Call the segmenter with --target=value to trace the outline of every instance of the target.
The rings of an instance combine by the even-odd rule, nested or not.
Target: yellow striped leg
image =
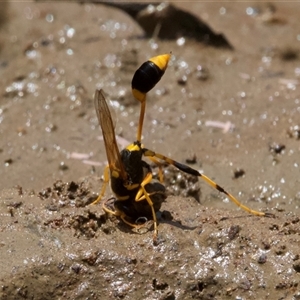
[[[92,205],[96,204],[101,201],[101,200],[105,193],[107,185],[108,185],[110,178],[110,176],[109,171],[110,173],[109,165],[107,165],[104,170],[104,175],[103,173],[104,180],[101,190],[99,194],[99,195],[96,200],[91,203]]]
[[[214,188],[220,192],[224,194],[233,202],[238,206],[249,213],[254,215],[261,216],[270,217],[274,217],[274,214],[270,213],[266,213],[254,210],[248,207],[240,202],[231,194],[208,177],[202,174],[196,170],[186,165],[180,163],[170,158],[158,153],[155,153],[154,151],[144,148],[143,147],[144,155],[150,157],[155,157],[164,161],[174,166],[185,173],[200,177],[207,183]]]

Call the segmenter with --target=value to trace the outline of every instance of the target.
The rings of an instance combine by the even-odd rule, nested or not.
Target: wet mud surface
[[[300,224],[299,207],[300,99],[299,18],[300,8],[294,3],[259,4],[255,3],[176,3],[176,6],[192,13],[203,20],[217,33],[222,33],[235,50],[215,48],[187,39],[168,41],[141,38],[143,32],[133,20],[120,10],[99,5],[70,3],[9,3],[2,3],[0,15],[0,92],[0,161],[0,267],[0,299],[296,299],[300,299]],[[157,245],[153,245],[153,227],[150,219],[143,228],[133,229],[114,216],[107,216],[99,205],[89,205],[96,199],[102,184],[101,176],[107,161],[93,102],[95,88],[103,88],[115,105],[116,131],[121,148],[135,139],[140,107],[131,94],[130,83],[135,70],[150,57],[171,51],[173,56],[161,82],[148,95],[142,142],[146,147],[187,164],[210,177],[245,204],[253,209],[275,214],[275,218],[263,218],[247,214],[201,180],[181,173],[169,166],[164,169],[164,181],[168,196],[157,213],[158,223]],[[108,189],[105,199],[112,197]]]

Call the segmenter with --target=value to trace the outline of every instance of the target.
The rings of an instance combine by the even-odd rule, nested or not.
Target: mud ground
[[[235,50],[215,49],[190,40],[168,41],[141,39],[142,32],[136,23],[121,11],[100,5],[67,3],[2,2],[0,14],[0,95],[0,164],[0,251],[0,299],[272,299],[300,299],[300,227],[299,206],[300,100],[299,87],[300,67],[299,50],[300,6],[296,3],[220,3],[191,2],[175,4],[199,16],[216,31],[223,33]],[[135,139],[139,108],[131,96],[130,84],[133,73],[149,57],[171,51],[173,55],[167,71],[160,83],[149,93],[142,141],[147,147],[190,165],[213,179],[249,207],[274,214],[276,218],[261,218],[247,214],[202,181],[179,173],[170,167],[165,170],[165,183],[170,195],[157,214],[159,222],[158,245],[153,245],[151,223],[141,231],[133,230],[116,218],[106,216],[99,205],[88,205],[97,197],[102,183],[101,176],[107,160],[93,104],[93,94],[96,88],[103,88],[116,105],[116,132],[123,146]],[[216,122],[222,122],[223,128],[218,128]]]

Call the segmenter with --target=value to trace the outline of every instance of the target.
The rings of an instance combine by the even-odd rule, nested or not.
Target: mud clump
[[[62,297],[69,299],[80,299],[86,297],[106,299],[195,299],[228,299],[241,295],[250,299],[263,299],[267,289],[269,294],[284,295],[287,291],[296,295],[298,286],[299,258],[297,237],[300,231],[299,218],[293,214],[276,213],[276,219],[255,217],[236,210],[227,210],[205,209],[195,199],[171,196],[162,203],[161,212],[157,214],[159,226],[158,246],[153,245],[151,229],[144,232],[135,232],[128,226],[114,217],[107,217],[102,210],[100,205],[76,205],[78,197],[85,199],[82,203],[89,203],[89,199],[95,198],[86,188],[91,185],[88,179],[75,183],[55,182],[53,186],[42,190],[38,195],[27,193],[25,189],[20,197],[18,190],[2,192],[1,197],[7,199],[6,206],[1,206],[1,241],[2,252],[1,261],[2,269],[0,299],[50,299]],[[58,209],[49,209],[49,203],[55,203]],[[14,204],[21,196],[22,205]],[[9,214],[9,209],[13,206],[14,214]]]

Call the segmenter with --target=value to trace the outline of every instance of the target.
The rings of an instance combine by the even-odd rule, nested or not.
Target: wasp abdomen
[[[153,57],[146,62],[142,64],[139,68],[135,73],[132,80],[132,91],[135,98],[140,101],[144,103],[146,94],[159,82],[165,71],[169,62],[171,54],[165,54]]]
[[[138,90],[138,91],[146,94],[147,93],[159,82],[165,71],[160,69],[159,67],[152,62],[148,61],[144,63],[141,66],[135,73],[132,80],[132,89]]]

